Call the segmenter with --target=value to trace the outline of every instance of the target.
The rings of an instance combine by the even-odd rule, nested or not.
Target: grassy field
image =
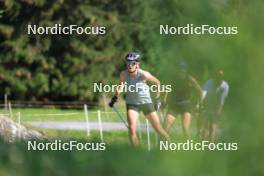
[[[125,175],[129,176],[140,175],[149,175],[153,176],[168,175],[187,175],[206,176],[213,175],[217,176],[234,175],[263,175],[263,164],[262,160],[254,155],[262,150],[257,143],[253,145],[243,138],[239,140],[232,140],[233,136],[229,134],[226,140],[230,142],[239,142],[239,151],[160,151],[156,145],[156,139],[154,133],[151,134],[151,153],[147,149],[147,136],[144,132],[140,140],[141,146],[136,149],[132,148],[129,143],[127,131],[116,131],[114,132],[103,132],[104,136],[104,141],[107,147],[106,151],[65,151],[28,151],[26,142],[12,144],[8,144],[0,141],[0,175],[6,176],[19,175],[23,176],[32,175],[62,175],[60,176],[74,175],[83,176],[81,175],[103,176],[108,175],[121,176]],[[45,109],[42,108],[38,109],[13,109],[13,114],[21,111],[21,117],[25,123],[29,121],[42,121],[53,120],[68,121],[72,120],[77,121],[84,121],[83,111],[79,110]],[[37,129],[44,133],[50,140],[55,139],[59,139],[67,141],[72,139],[81,142],[100,142],[99,131],[92,131],[89,139],[85,131],[73,130],[63,130]],[[74,118],[62,116],[46,116],[53,113],[81,113]],[[174,143],[183,141],[181,132],[172,134]],[[90,111],[91,120],[97,121],[96,110]],[[119,119],[113,114],[113,121],[119,121]],[[180,119],[178,119],[176,126],[180,129]],[[192,125],[194,129],[196,121],[194,116]],[[31,115],[43,114],[42,118]],[[93,117],[92,112],[95,112]]]
[[[69,109],[47,108],[14,108],[12,111],[13,116],[12,117],[14,121],[17,121],[17,113],[20,112],[21,118],[21,123],[28,127],[39,131],[43,134],[50,139],[63,139],[67,140],[72,139],[89,141],[94,140],[99,141],[100,139],[99,131],[91,131],[91,136],[88,138],[85,130],[61,130],[41,128],[29,125],[28,121],[29,122],[34,121],[38,121],[42,122],[47,121],[58,121],[65,122],[74,121],[85,122],[84,111],[80,109]],[[128,131],[117,131],[109,132],[104,131],[104,142],[111,145],[120,144],[129,145],[128,135]],[[102,109],[101,110],[102,114],[102,122],[122,122],[118,117],[115,112],[108,112],[108,118]],[[93,109],[94,110],[89,110],[89,121],[94,122],[98,122],[97,110]],[[147,143],[147,134],[143,132],[142,133],[141,143],[142,147],[146,149]],[[154,132],[150,134],[151,140],[151,146],[152,148],[157,144],[157,139]],[[181,133],[175,135],[175,131],[173,128],[172,131],[173,135],[177,141],[177,139],[181,138]],[[140,119],[141,123],[145,125],[145,118],[141,112]],[[126,119],[125,109],[120,108],[120,111],[125,119]],[[180,120],[177,120],[176,126],[180,127]],[[1,109],[0,113],[4,114],[9,113]]]
[[[74,175],[83,176],[81,175],[102,176],[108,175],[111,176],[120,176],[149,175],[153,176],[170,175],[184,175],[207,176],[212,175],[216,176],[239,175],[263,175],[263,167],[260,159],[250,155],[245,155],[244,151],[250,148],[243,147],[238,151],[229,152],[225,151],[165,151],[153,150],[150,152],[143,148],[134,149],[125,144],[115,144],[108,146],[106,151],[75,151],[28,151],[25,143],[9,144],[1,143],[0,164],[0,175],[6,176],[17,175],[21,176],[36,175],[40,176],[51,175],[56,175],[63,176]]]
[[[92,131],[89,138],[87,136],[85,131],[77,130],[52,130],[42,129],[43,132],[51,139],[71,140],[86,141],[100,141],[100,136],[99,131]],[[115,131],[113,132],[103,132],[104,142],[109,146],[121,145],[130,146],[130,143],[128,137],[128,131]],[[139,137],[141,148],[147,150],[147,135],[144,131],[140,139]],[[157,147],[157,142],[158,142],[155,134],[151,132],[150,137],[151,150]]]
[[[17,120],[18,112],[20,112],[21,120],[22,122],[35,121],[85,121],[85,117],[84,110],[80,109],[70,109],[48,108],[15,108],[13,109],[12,110],[12,119]],[[109,108],[108,108],[106,112],[104,109],[94,109],[88,110],[88,113],[89,121],[96,122],[98,121],[98,110],[102,111],[101,112],[101,120],[104,122],[121,122],[120,118],[117,115],[114,111]],[[126,119],[126,111],[124,107],[120,107],[122,108],[118,108],[124,119]],[[144,115],[140,112],[140,119],[141,123],[145,124],[145,119]],[[5,114],[9,116],[11,114],[1,109],[0,114]],[[176,120],[177,125],[180,125],[180,120]]]
[[[17,118],[17,113],[20,112],[22,122],[23,121],[83,121],[85,120],[84,111],[85,110],[79,109],[68,109],[48,108],[14,108],[12,111],[13,117],[12,115],[13,120]],[[107,111],[107,115],[104,111],[101,110],[102,120],[105,121],[117,121],[116,115],[114,112],[110,111],[111,109]],[[90,121],[97,121],[98,119],[98,114],[97,110],[89,110],[88,112],[88,116]],[[0,113],[4,114],[7,113],[2,110]]]
[[[17,121],[17,113],[20,112],[21,119],[21,123],[29,127],[40,131],[48,137],[51,138],[66,138],[83,139],[87,140],[86,130],[61,130],[41,128],[36,127],[32,126],[27,123],[33,121],[38,122],[53,121],[68,122],[72,121],[85,122],[84,111],[81,109],[69,109],[47,108],[14,108],[12,111],[12,117],[14,121]],[[121,143],[128,143],[127,131],[123,132],[114,131],[112,132],[104,132],[105,137],[106,141],[113,142],[119,142],[117,141],[122,138]],[[102,116],[102,122],[122,122],[114,111],[111,112],[111,109],[109,108],[106,114],[101,108]],[[177,133],[173,127],[171,130],[172,136],[177,140],[182,138],[181,125],[181,121],[178,117],[174,126],[178,128]],[[88,111],[89,113],[89,122],[98,122],[98,110],[93,109]],[[126,119],[125,107],[118,108],[122,114],[124,119]],[[91,136],[99,139],[99,131],[92,131]],[[140,120],[141,124],[146,124],[145,118],[141,112],[140,116]],[[195,129],[196,127],[196,118],[193,119],[192,128]],[[6,112],[2,109],[0,113],[5,114],[10,112]],[[153,132],[152,137],[153,141],[156,140]]]

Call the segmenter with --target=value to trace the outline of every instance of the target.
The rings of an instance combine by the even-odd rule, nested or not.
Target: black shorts
[[[192,107],[192,105],[190,100],[186,100],[182,101],[176,102],[175,106],[168,106],[168,114],[175,116],[178,114],[182,114],[186,112],[187,112],[191,113],[193,105]]]
[[[147,103],[145,104],[134,105],[128,104],[126,105],[127,109],[127,111],[130,109],[132,109],[138,112],[143,111],[143,114],[146,115],[147,115],[152,112],[155,112],[155,109],[152,103]]]

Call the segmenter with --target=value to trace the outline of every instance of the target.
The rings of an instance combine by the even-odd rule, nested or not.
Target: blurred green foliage
[[[68,151],[27,151],[27,146],[24,144],[9,145],[5,144],[0,146],[1,151],[0,156],[0,174],[4,176],[13,175],[25,176],[34,175],[44,176],[45,175],[56,175],[61,176],[76,175],[83,176],[81,175],[103,176],[107,175],[120,176],[125,175],[129,176],[140,175],[148,175],[155,176],[166,175],[170,176],[175,175],[195,175],[199,176],[210,175],[218,176],[229,175],[263,175],[263,171],[262,164],[253,159],[250,159],[241,151],[178,151],[171,152],[152,150],[154,151],[149,152],[144,149],[139,149],[135,150],[127,145],[115,145],[107,146],[107,151],[78,151],[74,150],[70,152]]]
[[[64,175],[72,175],[76,173],[80,175],[131,175],[139,174],[152,175],[255,175],[264,175],[262,151],[263,147],[263,96],[264,84],[262,78],[263,74],[264,56],[263,50],[264,42],[264,4],[263,0],[208,0],[190,1],[176,0],[124,1],[120,0],[60,1],[25,0],[21,1],[6,0],[2,3],[4,8],[0,12],[0,64],[0,94],[7,93],[18,99],[42,98],[47,97],[54,100],[81,100],[85,98],[96,101],[96,95],[90,93],[89,89],[92,82],[104,81],[108,83],[117,81],[118,73],[123,67],[123,57],[128,50],[138,50],[143,56],[142,67],[149,70],[163,81],[173,81],[177,63],[181,59],[185,59],[189,65],[189,72],[202,84],[209,78],[214,70],[220,68],[225,71],[225,78],[230,85],[230,92],[224,108],[223,120],[227,131],[221,140],[228,142],[238,142],[240,149],[236,152],[153,152],[149,153],[139,150],[129,150],[122,146],[117,146],[108,152],[100,153],[70,152],[25,152],[23,148],[1,144],[1,172],[7,175],[7,170],[22,170],[25,175],[45,175],[49,174]],[[28,23],[43,25],[48,25],[56,23],[86,25],[106,25],[108,30],[104,37],[79,36],[49,36],[27,36],[25,29]],[[173,35],[163,36],[159,35],[159,24],[165,24],[176,26],[183,25],[190,23],[198,25],[207,24],[214,26],[238,26],[238,35],[231,36],[207,35]],[[28,157],[26,166],[22,165]]]
[[[19,1],[8,0],[1,3],[2,8],[0,22],[0,46],[1,50],[0,59],[0,78],[1,94],[6,93],[15,99],[37,99],[41,100],[45,98],[52,100],[95,100],[97,95],[91,93],[92,83],[107,80],[114,80],[113,75],[118,76],[117,72],[123,64],[123,58],[127,51],[141,49],[143,45],[141,41],[142,33],[137,25],[137,21],[139,21],[139,13],[135,13],[134,9],[141,8],[139,1],[128,2],[118,1],[80,1],[59,0],[51,2],[39,0],[33,1],[31,0]],[[34,24],[41,26],[53,26],[57,23],[63,26],[74,24],[85,27],[88,26],[106,26],[107,30],[107,34],[103,36],[81,35],[27,35],[27,24]]]
[[[163,80],[170,74],[165,71],[173,71],[177,60],[183,59],[187,60],[192,74],[202,83],[207,79],[210,71],[216,67],[224,69],[231,82],[237,83],[243,78],[241,74],[247,75],[242,65],[239,73],[233,74],[233,70],[238,61],[246,66],[249,61],[249,56],[254,56],[250,52],[260,49],[260,45],[255,42],[262,42],[261,37],[262,14],[255,14],[256,11],[262,11],[262,1],[255,0],[250,3],[241,0],[187,1],[166,0],[162,2],[158,0],[142,1],[131,1],[95,0],[80,1],[58,0],[50,2],[41,0],[29,0],[21,1],[8,0],[1,2],[0,33],[0,87],[0,95],[7,94],[13,99],[38,100],[48,99],[53,100],[84,100],[97,101],[99,95],[92,93],[92,82],[117,83],[118,74],[124,65],[123,59],[126,52],[133,50],[141,53],[143,57],[142,67],[151,71],[154,75],[158,75]],[[196,25],[208,24],[214,26],[238,26],[240,35],[230,36],[204,35],[159,35],[159,24],[167,24],[173,26],[183,26],[188,23]],[[56,23],[66,26],[72,24],[76,24],[80,26],[107,26],[107,34],[103,36],[81,35],[27,35],[27,24],[35,24],[39,26],[52,26]],[[257,23],[261,27],[254,27]]]

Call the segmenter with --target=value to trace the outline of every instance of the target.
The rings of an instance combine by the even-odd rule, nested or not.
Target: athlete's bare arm
[[[143,74],[143,79],[157,85],[157,97],[160,97],[160,89],[159,91],[160,82],[157,78],[150,73],[146,71],[144,71]]]
[[[198,82],[197,81],[194,77],[190,75],[189,77],[191,81],[192,85],[193,84],[196,89],[197,90],[198,90],[201,95],[202,93],[202,89]]]
[[[119,84],[117,87],[115,94],[117,97],[123,92],[123,90],[125,83],[125,71],[123,71],[120,73]]]

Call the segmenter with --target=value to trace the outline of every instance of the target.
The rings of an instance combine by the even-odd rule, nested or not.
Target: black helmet
[[[134,52],[130,52],[126,55],[125,59],[126,57],[126,61],[134,61],[139,62],[141,59],[140,55],[138,53]]]

